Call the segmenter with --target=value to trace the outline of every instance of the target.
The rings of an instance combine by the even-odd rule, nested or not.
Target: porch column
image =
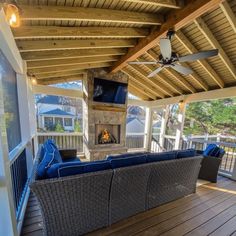
[[[180,149],[181,149],[182,141],[183,131],[185,118],[185,114],[186,104],[185,102],[181,102],[180,104],[179,102],[179,106],[178,123],[176,133],[175,144],[174,148],[175,150]]]
[[[152,130],[152,124],[153,110],[151,108],[147,107],[146,108],[146,112],[145,123],[145,127],[144,134],[145,132],[144,141],[144,148],[148,151],[152,150],[151,149]]]
[[[168,122],[169,110],[169,106],[167,106],[163,109],[163,113],[161,121],[161,126],[160,133],[159,144],[162,150],[164,150],[164,142],[166,130],[167,120]]]

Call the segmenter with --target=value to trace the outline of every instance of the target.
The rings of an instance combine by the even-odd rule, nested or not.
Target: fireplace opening
[[[96,136],[95,143],[98,144],[119,144],[120,142],[120,125],[115,125],[107,124],[109,125],[101,124],[96,124]]]

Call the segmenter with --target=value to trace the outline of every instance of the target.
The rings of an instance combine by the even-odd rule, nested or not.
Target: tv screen
[[[123,83],[106,80],[98,78],[94,78],[94,89],[93,100],[97,102],[108,103],[121,104],[125,104],[126,100],[127,92],[127,84]]]

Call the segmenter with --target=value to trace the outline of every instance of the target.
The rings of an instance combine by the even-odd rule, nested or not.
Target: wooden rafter
[[[162,94],[163,97],[165,97],[165,95],[172,96],[171,92],[170,94],[168,90],[169,89],[164,88],[166,87],[161,86],[157,83],[156,82],[154,78],[149,78],[147,77],[148,73],[146,73],[142,68],[141,69],[139,65],[131,65],[132,68],[141,76],[146,80],[146,83],[152,85],[156,91],[158,91],[159,94]]]
[[[103,63],[92,63],[86,64],[74,65],[62,66],[58,66],[42,68],[28,69],[28,73],[31,74],[36,75],[40,74],[45,74],[57,72],[71,71],[76,70],[80,70],[93,68],[108,67],[112,64],[111,63],[105,62]]]
[[[186,0],[186,3],[184,7],[180,9],[173,9],[167,14],[165,23],[162,24],[161,27],[156,30],[152,31],[152,32],[149,36],[145,38],[140,40],[138,44],[133,48],[131,48],[127,54],[121,58],[118,62],[114,63],[113,67],[111,68],[111,72],[115,72],[121,69],[126,66],[128,61],[132,61],[139,57],[152,47],[156,46],[159,41],[160,37],[165,37],[167,32],[171,28],[175,28],[176,31],[195,19],[208,11],[213,8],[217,5],[223,1],[221,0]]]
[[[147,4],[145,5],[156,6],[160,7],[173,8],[177,9],[181,8],[181,5],[179,4],[174,0],[121,0],[123,1],[132,3]]]
[[[46,85],[48,85],[60,83],[64,83],[73,81],[77,81],[82,80],[84,79],[84,75],[82,74],[80,74],[76,76],[69,76],[61,77],[46,79],[37,80],[37,84]]]
[[[56,50],[51,51],[25,52],[21,53],[23,59],[27,61],[44,60],[62,59],[68,58],[66,59],[73,58],[77,58],[90,57],[95,56],[93,57],[100,56],[106,56],[123,55],[126,53],[126,49],[122,48],[117,48],[113,49],[91,49],[71,50],[60,50],[54,51]]]
[[[65,66],[72,65],[89,64],[94,63],[109,62],[118,60],[118,56],[97,56],[95,57],[76,58],[68,59],[64,59],[48,60],[32,61],[28,61],[27,63],[27,67],[28,69],[41,68],[45,68],[57,66]]]
[[[222,88],[224,87],[224,83],[222,79],[220,77],[206,60],[198,60],[198,62],[205,70],[217,84],[220,88]],[[199,51],[195,48],[195,47],[183,33],[182,34],[181,30],[180,30],[176,32],[175,36],[182,44],[188,51],[190,53],[195,53]]]
[[[163,21],[163,16],[159,14],[155,14],[125,11],[108,9],[90,8],[77,7],[61,6],[42,6],[18,5],[22,9],[21,18],[23,20],[70,20],[75,21],[104,22],[123,23],[132,24],[155,25],[160,25]]]
[[[122,71],[129,76],[130,80],[134,82],[139,89],[143,91],[146,95],[154,100],[158,99],[156,98],[161,96],[159,96],[159,95],[155,93],[155,92],[142,82],[140,80],[134,73],[126,68],[125,67]]]
[[[87,49],[106,48],[117,48],[128,47],[132,47],[135,45],[136,41],[135,39],[87,39],[65,40],[55,40],[51,39],[49,40],[17,40],[17,45],[21,53],[22,52],[34,51],[53,50],[75,49]]]
[[[228,2],[226,1],[224,1],[224,2],[220,4],[220,8],[221,8],[226,17],[233,29],[236,34],[236,17]]]
[[[214,49],[215,48],[219,49],[219,56],[223,62],[230,72],[232,76],[236,79],[236,69],[235,67],[223,49],[220,44],[216,39],[211,31],[203,20],[204,19],[199,18],[194,21],[198,28],[202,33],[211,45]]]
[[[139,38],[147,36],[149,32],[149,30],[145,28],[127,28],[105,27],[69,27],[47,26],[20,26],[22,27],[13,29],[13,32],[15,39],[30,39],[37,38],[35,39],[44,38],[72,38],[70,37],[77,38],[88,38],[86,37],[93,38]]]
[[[129,80],[128,89],[132,94],[144,100],[149,100],[152,98],[149,98],[145,92],[137,87],[136,87],[137,85],[131,80]]]
[[[176,79],[184,88],[188,90],[192,93],[196,92],[196,89],[178,73],[173,70],[169,68],[167,69],[163,69],[166,71]],[[146,52],[149,56],[153,58],[153,59],[158,57],[153,50],[148,50],[150,51]]]

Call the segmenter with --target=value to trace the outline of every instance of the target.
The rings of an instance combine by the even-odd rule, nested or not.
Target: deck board
[[[180,199],[123,220],[109,227],[98,230],[88,234],[89,236],[122,235],[164,235],[168,236],[175,235],[199,236],[208,235],[217,236],[232,235],[236,235],[236,182],[223,177],[218,177],[218,183],[216,184],[208,183],[198,186],[196,193]],[[43,225],[41,213],[37,200],[33,194],[31,194],[28,204],[21,236],[41,236]]]

